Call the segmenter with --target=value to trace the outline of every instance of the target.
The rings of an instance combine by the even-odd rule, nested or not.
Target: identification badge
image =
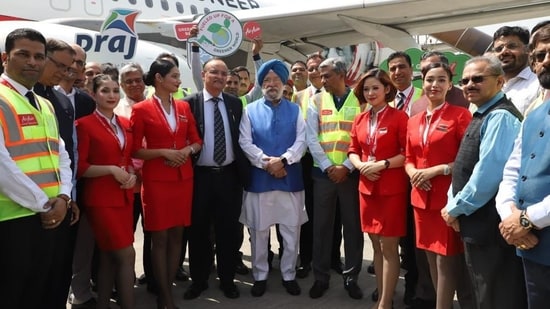
[[[23,115],[18,115],[21,126],[33,126],[38,124],[36,117],[32,114],[21,114]]]
[[[325,116],[330,115],[334,114],[333,113],[333,111],[329,109],[324,109],[321,111],[321,115]]]

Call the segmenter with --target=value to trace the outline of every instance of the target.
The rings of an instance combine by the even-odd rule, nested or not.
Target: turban
[[[289,78],[289,72],[285,64],[281,61],[276,59],[272,59],[262,64],[257,73],[257,76],[259,84],[262,85],[266,75],[272,70],[278,75],[284,85]]]

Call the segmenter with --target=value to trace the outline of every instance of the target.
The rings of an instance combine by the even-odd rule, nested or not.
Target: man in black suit
[[[55,39],[47,39],[46,46],[46,64],[43,72],[34,88],[37,94],[49,100],[53,105],[58,123],[60,136],[65,142],[65,148],[71,160],[71,168],[73,172],[73,185],[76,167],[75,163],[76,141],[74,122],[75,115],[73,106],[67,97],[53,88],[69,73],[74,60],[75,52],[72,47],[65,42]],[[49,289],[43,308],[66,308],[66,302],[72,274],[72,260],[74,244],[74,237],[71,237],[71,225],[75,223],[78,216],[78,207],[72,202],[72,212],[68,210],[64,221],[57,229],[50,231],[54,244],[54,263],[49,272]]]
[[[189,232],[190,275],[193,281],[184,295],[184,299],[194,299],[208,288],[208,281],[213,259],[213,240],[216,245],[217,269],[221,288],[227,298],[238,298],[240,294],[234,281],[236,262],[235,256],[240,246],[239,237],[240,230],[239,217],[241,208],[243,183],[248,175],[248,163],[238,143],[240,121],[242,114],[242,102],[236,97],[222,93],[228,74],[228,68],[222,60],[214,58],[204,64],[202,75],[204,89],[185,98],[192,110],[204,145],[201,151],[195,159],[194,180],[194,190],[191,226]],[[212,224],[214,228],[215,240],[210,239]],[[215,133],[222,138],[215,140]]]
[[[79,222],[71,227],[69,243],[73,252],[72,261],[72,267],[71,292],[69,296],[69,301],[72,305],[72,309],[83,308],[95,308],[95,299],[93,296],[90,281],[92,269],[92,258],[94,251],[94,237],[87,218],[84,212],[86,206],[81,203],[82,200],[79,194],[84,183],[82,179],[76,182],[76,196],[72,196],[78,203],[82,210]],[[64,95],[70,100],[75,112],[75,121],[94,112],[96,105],[94,99],[88,94],[78,87],[79,83],[83,88],[85,77],[84,72],[86,60],[86,53],[78,44],[70,44],[75,52],[73,63],[69,69],[69,71],[54,88]]]

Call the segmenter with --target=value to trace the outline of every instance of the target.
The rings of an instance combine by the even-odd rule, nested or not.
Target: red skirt
[[[367,195],[360,192],[360,212],[362,231],[368,233],[375,234],[387,237],[400,237],[406,235],[406,214],[408,201],[407,200],[407,193],[393,195],[383,196]]]
[[[99,249],[103,251],[111,251],[125,248],[132,245],[134,240],[133,221],[133,206],[131,203],[123,207],[87,207],[86,212]]]
[[[413,207],[414,211],[416,238],[416,244],[417,248],[426,250],[445,256],[453,256],[464,252],[463,245],[460,235],[447,225],[441,216],[440,210],[429,210]]]
[[[188,180],[174,182],[174,181],[167,182],[159,181],[143,181],[142,194],[144,228],[148,231],[160,231],[179,226],[189,226],[191,223],[191,210],[193,186],[192,178]]]

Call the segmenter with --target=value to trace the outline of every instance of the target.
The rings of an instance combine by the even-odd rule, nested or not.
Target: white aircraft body
[[[186,55],[186,43],[175,39],[174,25],[183,22],[197,22],[202,14],[215,10],[229,11],[242,22],[255,21],[261,26],[264,45],[262,56],[266,58],[276,57],[290,62],[325,48],[376,41],[382,46],[398,50],[418,46],[412,35],[438,33],[501,22],[546,16],[550,9],[550,1],[532,0],[528,1],[512,0],[466,0],[458,1],[422,0],[329,0],[306,1],[286,0],[57,0],[42,1],[1,0],[3,9],[0,15],[0,32],[3,36],[16,25],[12,20],[43,21],[35,27],[47,36],[53,36],[77,43],[87,50],[89,59],[95,61],[108,61],[117,64],[130,61],[140,62],[146,70],[150,62],[158,53],[153,44],[176,53],[182,60]],[[129,12],[123,22],[136,22],[126,31],[130,36],[125,38],[106,26],[106,20],[113,16],[113,10]],[[229,67],[246,63],[250,66],[250,42],[242,42],[241,51],[227,59]],[[459,43],[465,45],[470,53],[482,53],[487,47],[487,38],[480,44],[473,38]],[[360,63],[374,59],[371,51],[367,49]],[[185,65],[181,65],[184,77],[191,75]],[[457,41],[452,45],[458,45],[460,32],[455,35]],[[63,25],[77,28],[54,28]],[[186,86],[193,85],[184,80]]]

